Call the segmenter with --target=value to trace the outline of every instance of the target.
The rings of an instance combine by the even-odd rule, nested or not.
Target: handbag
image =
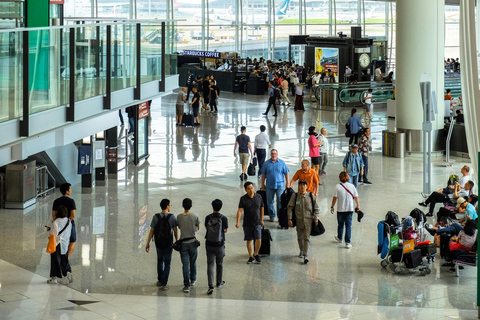
[[[257,158],[255,155],[252,159],[252,162],[254,166],[257,166],[258,164]]]
[[[325,229],[321,221],[319,219],[318,221],[318,225],[315,225],[314,219],[312,222],[311,236],[317,236],[321,235],[325,233]]]
[[[249,165],[247,170],[247,174],[250,176],[255,176],[256,174],[256,167],[253,162],[252,160]]]
[[[55,252],[56,251],[55,236],[55,235],[50,234],[48,240],[47,249],[46,247],[46,252],[51,254]]]
[[[196,239],[195,237],[188,237],[190,238],[186,238],[179,240],[178,240],[174,243],[172,247],[175,251],[179,251],[180,252],[182,248],[182,242],[194,239]],[[197,239],[196,242],[197,248],[200,244],[200,243]],[[198,245],[197,243],[198,241]]]
[[[56,246],[55,235],[51,235],[50,233],[48,240],[47,249],[46,247],[46,252],[51,254],[55,252],[56,252]],[[59,237],[69,225],[70,224],[70,220],[68,220],[66,225],[65,226],[58,234]]]

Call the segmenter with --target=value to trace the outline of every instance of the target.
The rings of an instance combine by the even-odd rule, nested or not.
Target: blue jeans
[[[355,175],[350,175],[349,173],[349,182],[355,186],[355,188],[357,188],[358,182],[359,174]]]
[[[283,188],[275,189],[266,187],[266,194],[267,200],[268,214],[270,218],[274,218],[276,217],[274,203],[274,197],[276,194],[276,204],[277,204],[276,208],[277,212],[281,207],[281,195],[283,191]]]
[[[262,168],[266,158],[266,149],[256,149],[256,153],[258,162],[259,170],[258,169],[259,175],[260,176],[261,176],[260,172]]]
[[[190,281],[196,281],[196,271],[197,247],[194,241],[190,243],[182,243],[181,256],[183,274],[184,282],[184,286],[189,287],[190,285]]]
[[[337,235],[339,239],[342,239],[344,226],[345,226],[345,243],[350,243],[351,237],[351,229],[353,212],[337,212],[337,218],[338,224]]]
[[[168,281],[171,263],[172,253],[173,248],[172,247],[168,248],[160,248],[156,247],[157,255],[157,279],[160,283],[162,286],[166,286]]]
[[[436,234],[448,233],[456,235],[458,235],[460,231],[464,229],[464,228],[461,224],[457,223],[454,223],[453,225],[440,229],[436,229]]]
[[[364,182],[368,181],[367,174],[368,176],[368,156],[366,156],[362,155],[362,159],[364,163],[364,172],[363,177],[360,177]]]
[[[134,131],[134,127],[135,119],[133,118],[128,118],[129,123],[129,127],[128,134],[133,133]]]

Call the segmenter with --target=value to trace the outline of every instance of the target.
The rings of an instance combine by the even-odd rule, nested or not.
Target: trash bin
[[[398,158],[404,158],[405,154],[405,132],[386,130],[382,130],[382,155]]]

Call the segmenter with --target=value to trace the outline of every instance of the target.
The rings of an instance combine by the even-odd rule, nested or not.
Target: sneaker
[[[358,183],[361,184],[364,182],[362,180],[358,180]]]
[[[352,247],[353,246],[349,243],[345,243],[347,244],[345,245],[347,249],[351,249]]]
[[[425,202],[424,202],[417,203],[421,206],[426,207],[428,206]]]
[[[433,217],[433,213],[427,213],[426,216],[429,217]]]
[[[215,286],[217,286],[217,288],[222,288],[226,283],[227,282],[223,281]]]
[[[426,199],[428,198],[428,195],[422,192],[421,193],[422,197]]]
[[[298,257],[301,258],[305,257],[304,256],[303,252],[301,250]]]
[[[255,255],[254,257],[257,264],[260,264],[261,263],[261,259],[260,259],[259,255]]]
[[[165,291],[166,291],[170,288],[169,287],[168,285],[164,285],[166,286],[162,286],[161,285],[160,290]]]
[[[250,257],[247,262],[247,264],[252,264],[250,263],[254,262],[255,259],[252,257]]]
[[[190,286],[194,287],[196,283],[196,280],[192,280],[190,284]]]
[[[162,287],[162,285],[158,280],[156,283],[157,288],[158,287]]]
[[[242,174],[239,176],[241,181],[245,180],[244,179],[243,174]]]
[[[266,113],[262,113],[262,115],[266,116],[268,114]]]
[[[186,285],[183,289],[184,294],[185,293],[189,293],[190,292],[190,288],[187,286]]]
[[[248,175],[244,173],[243,174],[244,180],[248,180]]]
[[[308,256],[304,256],[304,264],[307,264],[309,261],[310,260],[306,257]]]
[[[50,284],[57,284],[57,282],[58,284],[57,279],[53,279],[51,278],[47,280],[47,283]]]
[[[67,278],[69,282],[69,283],[73,283],[73,276],[71,272],[67,272]]]
[[[369,181],[364,181],[363,183],[367,185],[371,185],[372,183]]]
[[[338,243],[341,243],[342,241],[340,238],[339,239],[337,235],[335,235],[334,238]]]
[[[277,114],[272,115],[275,117],[277,117]]]
[[[60,278],[62,279],[60,280],[63,285],[69,285],[70,283],[68,278],[66,277],[62,277],[64,278]]]
[[[437,235],[436,234],[436,230],[435,230],[429,226],[426,226],[425,228],[427,231],[428,232],[433,236]]]
[[[208,292],[207,290],[207,295],[211,295],[214,291],[214,288],[213,287],[209,287]]]
[[[270,222],[274,222],[275,221],[274,218],[271,217],[269,220]]]

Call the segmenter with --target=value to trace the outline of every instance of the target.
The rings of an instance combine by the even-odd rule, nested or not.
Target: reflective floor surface
[[[400,159],[381,156],[381,131],[387,128],[386,109],[376,107],[372,121],[373,153],[369,156],[370,166],[369,179],[374,184],[358,186],[360,205],[365,217],[360,224],[355,220],[352,227],[352,249],[348,250],[334,241],[336,217],[329,212],[332,196],[349,142],[344,135],[344,109],[306,104],[306,111],[294,112],[292,107],[280,107],[278,117],[260,115],[266,108],[266,96],[251,96],[221,92],[218,115],[205,114],[200,117],[201,127],[175,127],[175,93],[153,101],[149,160],[137,166],[120,164],[118,179],[109,179],[106,186],[95,186],[91,193],[83,193],[79,185],[72,186],[76,207],[77,244],[71,260],[75,281],[68,287],[47,285],[51,258],[45,253],[47,238],[44,226],[50,217],[53,200],[60,195],[58,191],[38,200],[37,204],[25,210],[0,210],[0,307],[0,318],[24,319],[104,319],[205,319],[240,319],[256,317],[268,319],[291,319],[299,315],[314,319],[476,319],[476,268],[465,267],[458,278],[444,266],[439,256],[430,266],[432,274],[423,276],[411,271],[396,275],[390,267],[382,269],[377,251],[377,225],[389,209],[404,217],[422,200],[422,158],[416,155]],[[279,230],[276,223],[265,221],[265,227],[271,230],[273,238],[271,255],[263,257],[260,265],[246,265],[248,257],[241,229],[234,228],[239,197],[245,193],[238,175],[241,171],[238,158],[233,157],[235,138],[244,124],[252,140],[262,124],[266,126],[274,146],[290,169],[290,179],[299,168],[301,160],[308,157],[307,131],[309,126],[326,127],[329,133],[329,155],[328,174],[319,190],[321,217],[327,233],[311,240],[310,262],[305,266],[299,258],[295,230]],[[172,214],[182,213],[181,202],[186,197],[192,198],[192,211],[199,215],[201,223],[197,238],[202,240],[197,262],[197,284],[188,295],[182,292],[183,283],[179,253],[174,252],[168,291],[159,291],[156,285],[156,255],[154,250],[147,254],[145,248],[151,217],[160,210],[159,203],[163,197],[172,200]],[[206,258],[203,240],[205,233],[204,219],[211,211],[210,202],[217,197],[223,201],[222,213],[229,219],[224,267],[225,287],[207,296]],[[470,161],[458,158],[453,167],[444,167],[440,156],[433,167],[433,185],[435,190],[443,185],[451,173],[459,174],[461,167]],[[248,177],[258,190],[259,182],[256,177]],[[79,301],[101,301],[86,304]]]

